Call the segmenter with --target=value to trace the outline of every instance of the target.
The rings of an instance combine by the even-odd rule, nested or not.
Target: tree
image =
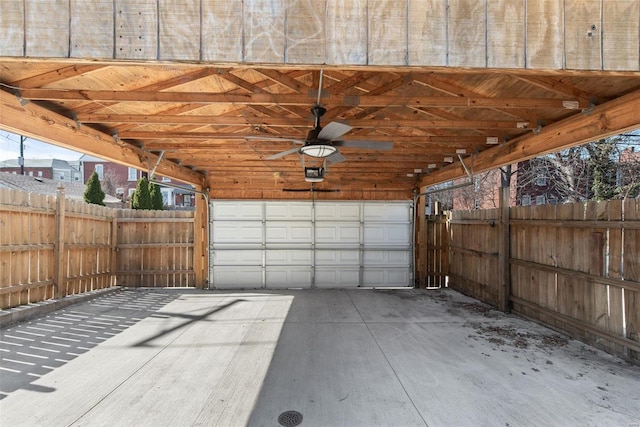
[[[106,167],[103,174],[103,178],[101,183],[103,191],[107,194],[118,197],[117,190],[119,188],[123,188],[124,186],[122,179],[116,172],[113,168]]]
[[[614,198],[616,187],[616,164],[614,163],[613,156],[616,149],[616,142],[614,138],[600,140],[586,146],[590,156],[589,165],[593,173],[591,188],[593,192],[593,199],[599,201],[608,200]]]
[[[152,209],[157,210],[163,210],[164,204],[161,190],[158,184],[153,183],[149,183],[150,189],[150,194]]]
[[[138,180],[136,188],[131,197],[131,205],[133,209],[144,210],[148,210],[153,209],[149,189],[149,183],[146,177],[143,177]]]
[[[105,193],[103,192],[97,172],[94,171],[91,176],[87,183],[85,192],[84,193],[84,201],[87,203],[100,205],[104,206]]]

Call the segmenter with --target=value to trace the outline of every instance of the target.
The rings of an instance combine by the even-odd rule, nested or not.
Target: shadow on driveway
[[[156,316],[156,312],[180,295],[172,292],[124,290],[120,292],[66,308],[41,317],[0,330],[0,399],[7,397],[10,393],[23,389],[46,393],[55,391],[55,389],[31,384],[36,380],[147,317]]]

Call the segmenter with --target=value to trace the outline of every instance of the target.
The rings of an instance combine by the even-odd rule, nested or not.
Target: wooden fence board
[[[31,302],[42,301],[56,296],[55,283],[58,297],[101,289],[117,284],[131,286],[193,286],[195,278],[193,268],[194,232],[194,212],[154,211],[121,211],[66,199],[59,219],[56,215],[56,198],[10,190],[0,189],[0,224],[2,228],[0,235],[0,308],[7,308]],[[118,218],[125,221],[118,224]]]
[[[510,209],[510,263],[511,299],[514,311],[561,329],[595,346],[625,357],[639,360],[640,303],[640,216],[637,199],[623,201],[591,202],[555,206],[515,207]],[[488,211],[458,211],[450,213],[451,223],[451,250],[450,285],[454,288],[496,306],[496,290],[502,274],[493,262],[491,249],[494,245],[488,223],[493,215]]]

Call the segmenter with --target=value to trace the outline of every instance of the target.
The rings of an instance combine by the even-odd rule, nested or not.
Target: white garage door
[[[219,289],[238,288],[325,288],[348,287],[411,287],[413,283],[412,264],[412,208],[410,202],[329,202],[225,201],[211,201],[210,245],[210,287]]]

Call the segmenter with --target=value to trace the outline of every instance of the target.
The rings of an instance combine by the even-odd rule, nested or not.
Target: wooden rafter
[[[2,126],[49,141],[62,138],[57,144],[116,161],[123,162],[144,169],[156,152],[164,151],[163,167],[178,167],[179,175],[201,179],[212,197],[228,196],[236,191],[239,197],[276,197],[284,187],[306,186],[299,157],[293,154],[268,161],[268,157],[298,146],[286,139],[305,140],[315,120],[309,109],[317,100],[321,67],[261,67],[191,64],[43,61],[30,68],[28,60],[5,62],[0,70],[0,82],[12,88],[14,102],[20,96],[33,119],[13,117]],[[421,186],[465,175],[456,155],[463,149],[475,171],[518,160],[587,138],[584,129],[590,129],[589,135],[606,135],[610,125],[608,116],[604,123],[591,124],[577,120],[601,110],[593,105],[640,90],[640,77],[637,73],[433,68],[363,67],[339,68],[323,67],[321,104],[327,108],[320,125],[340,120],[353,127],[339,139],[394,142],[391,151],[339,147],[346,161],[329,165],[327,179],[318,186],[335,187],[364,194],[383,194],[395,198],[411,197],[411,192]],[[79,142],[69,142],[77,132],[96,135],[97,145],[80,136]],[[51,127],[41,117],[55,117],[61,128]],[[245,137],[278,137],[283,140],[249,139]],[[306,166],[321,162],[305,157]],[[561,129],[559,137],[549,129]],[[70,132],[62,131],[63,122]]]
[[[474,157],[472,161],[474,171],[479,172],[500,167],[537,156],[580,145],[595,140],[640,128],[640,90],[608,102],[589,111],[569,118],[544,128],[540,132],[515,139],[505,144],[483,152]],[[461,164],[454,164],[428,175],[421,180],[421,185],[425,186],[462,177],[466,174]]]
[[[307,105],[311,99],[308,95],[292,94],[271,94],[255,93],[243,95],[236,94],[189,92],[123,91],[42,89],[21,89],[20,96],[25,99],[36,100],[63,101],[135,102],[161,102],[207,104],[214,103],[278,105]],[[418,106],[471,108],[518,108],[541,109],[567,109],[571,110],[589,108],[588,104],[575,99],[567,98],[514,98],[462,97],[406,96],[347,96],[331,95],[323,99],[323,103],[352,106],[371,107],[406,106]]]
[[[157,155],[136,148],[127,144],[120,143],[112,136],[95,130],[85,126],[79,126],[74,121],[32,103],[25,103],[10,93],[0,90],[0,128],[15,133],[32,137],[44,141],[50,142],[63,147],[97,156],[107,160],[145,170],[160,160]],[[177,164],[161,160],[156,170],[159,174],[174,179],[190,183],[202,189],[205,183],[203,175],[190,169],[178,166]]]

